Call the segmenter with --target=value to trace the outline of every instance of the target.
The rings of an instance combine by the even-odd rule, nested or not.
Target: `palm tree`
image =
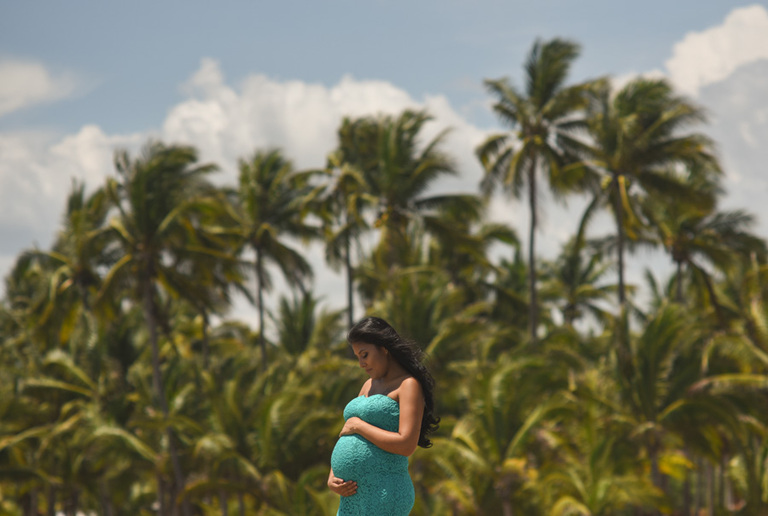
[[[603,254],[590,249],[586,234],[587,227],[598,205],[596,197],[588,206],[583,215],[576,234],[569,242],[565,244],[561,253],[554,262],[544,264],[544,284],[541,291],[543,299],[562,300],[561,311],[564,325],[572,327],[575,321],[587,313],[592,315],[597,322],[604,323],[608,320],[608,313],[601,303],[607,301],[610,295],[616,290],[616,286],[608,284],[604,285],[599,284],[608,271],[610,265],[605,263]]]
[[[333,268],[343,264],[346,273],[347,303],[347,323],[350,328],[354,323],[354,268],[352,262],[352,245],[357,242],[358,236],[369,227],[363,216],[364,208],[373,199],[367,194],[363,170],[376,164],[371,162],[370,157],[374,155],[375,145],[378,133],[375,121],[369,118],[350,119],[344,118],[338,132],[339,143],[337,149],[328,156],[327,172],[330,178],[323,187],[320,203],[326,228],[326,260]]]
[[[484,194],[490,195],[497,184],[517,199],[521,196],[523,188],[527,186],[530,221],[528,249],[529,259],[529,329],[531,341],[536,342],[539,310],[536,285],[535,232],[537,228],[538,196],[538,174],[546,173],[550,188],[557,198],[586,186],[588,177],[584,169],[567,167],[568,159],[563,149],[570,147],[571,133],[583,124],[577,114],[586,106],[585,84],[566,87],[565,82],[572,63],[579,54],[579,46],[572,42],[559,39],[544,42],[537,41],[529,53],[525,66],[525,91],[521,92],[506,79],[486,80],[485,84],[496,99],[494,110],[504,123],[517,132],[493,135],[477,148],[477,154],[486,172],[481,185]]]
[[[249,294],[245,285],[246,267],[238,258],[235,252],[240,244],[239,239],[227,230],[229,219],[225,192],[218,190],[210,196],[194,201],[190,207],[192,219],[188,225],[189,247],[198,251],[197,259],[190,263],[189,276],[195,278],[195,282],[186,282],[175,285],[180,295],[192,305],[200,318],[200,338],[203,366],[207,367],[209,362],[210,348],[209,340],[210,318],[212,314],[223,315],[232,305],[232,290],[240,292],[248,298]]]
[[[374,153],[376,166],[363,169],[367,192],[376,198],[376,219],[374,226],[381,229],[381,237],[375,254],[376,260],[385,270],[391,272],[400,260],[402,253],[409,253],[408,232],[410,223],[420,223],[428,234],[445,230],[441,217],[442,211],[450,209],[455,213],[460,213],[470,220],[478,220],[482,202],[476,195],[466,194],[424,195],[440,178],[457,173],[451,159],[439,149],[447,132],[443,132],[422,146],[419,138],[424,127],[433,118],[425,112],[416,112],[407,110],[396,117],[383,117],[378,120],[378,136]]]
[[[605,177],[604,188],[605,198],[614,214],[616,224],[618,269],[618,299],[622,310],[626,300],[624,275],[625,267],[624,251],[628,227],[632,238],[640,226],[639,214],[633,200],[641,198],[636,194],[647,193],[678,202],[682,199],[694,197],[696,192],[667,172],[682,165],[704,178],[719,174],[720,170],[713,153],[713,142],[701,133],[685,132],[689,126],[706,121],[703,110],[684,98],[676,95],[667,81],[638,78],[630,82],[616,93],[612,93],[609,82],[602,82],[593,87],[588,113],[588,136],[592,143],[583,145],[576,144],[589,167]]]
[[[232,230],[238,234],[242,243],[241,252],[247,249],[254,252],[253,272],[256,280],[256,299],[259,321],[259,338],[264,368],[267,364],[267,350],[266,346],[264,292],[270,291],[272,286],[271,276],[267,268],[268,262],[277,265],[290,285],[302,287],[304,281],[312,276],[311,267],[304,257],[285,242],[286,238],[312,239],[320,236],[320,228],[305,223],[306,205],[314,189],[309,179],[314,172],[295,172],[291,162],[285,158],[279,150],[256,151],[250,158],[239,160],[239,186],[231,204]]]
[[[683,288],[686,272],[693,281],[699,280],[703,285],[709,297],[709,301],[723,323],[723,318],[715,290],[712,275],[704,265],[712,266],[721,271],[725,271],[739,260],[745,264],[753,254],[763,258],[766,253],[765,241],[747,231],[754,223],[753,217],[742,210],[730,211],[717,211],[714,201],[706,203],[664,202],[655,197],[649,197],[643,201],[642,211],[649,223],[649,230],[674,261],[676,268],[676,302],[683,303]]]
[[[166,418],[170,413],[164,387],[159,346],[159,331],[165,324],[158,297],[164,292],[174,293],[179,290],[174,286],[193,281],[185,273],[199,256],[199,251],[189,246],[187,227],[190,202],[202,195],[210,192],[210,187],[204,176],[216,169],[214,165],[197,165],[197,151],[191,147],[149,142],[140,157],[132,159],[126,150],[116,153],[115,162],[118,177],[109,180],[107,190],[118,214],[109,222],[114,234],[114,245],[123,255],[107,272],[100,294],[101,299],[116,298],[126,291],[129,297],[142,307],[152,354],[152,383],[155,400]],[[167,431],[168,443],[173,469],[176,491],[183,494],[185,482],[179,459],[175,437],[169,425]],[[182,511],[185,516],[191,516],[191,510],[186,498],[182,496]]]
[[[627,444],[619,442],[620,432],[613,428],[607,432],[604,421],[587,423],[583,419],[577,429],[588,435],[574,446],[561,445],[563,460],[548,464],[537,484],[543,493],[543,505],[549,509],[547,513],[553,516],[562,516],[576,514],[595,516],[607,516],[618,514],[630,507],[647,509],[658,507],[661,501],[660,493],[633,465]],[[601,428],[600,433],[589,431],[593,428]]]
[[[341,329],[341,311],[318,310],[319,300],[309,291],[304,293],[301,298],[295,297],[291,300],[285,297],[281,297],[276,314],[270,314],[277,329],[278,336],[277,341],[281,348],[290,354],[296,356],[313,347],[329,349],[335,344],[344,340],[344,333]]]
[[[723,453],[724,441],[738,429],[738,411],[733,403],[695,395],[703,374],[702,365],[707,363],[701,353],[713,336],[709,329],[679,305],[673,303],[663,305],[650,319],[641,333],[632,343],[631,370],[630,375],[618,377],[616,384],[623,420],[634,426],[633,431],[648,459],[653,485],[664,491],[668,491],[668,480],[661,471],[660,462],[662,455],[678,449],[680,455],[684,455],[683,449],[696,451],[700,456],[712,457],[715,461]]]
[[[66,211],[63,218],[63,228],[59,233],[51,251],[30,251],[46,261],[51,269],[51,284],[47,308],[38,323],[43,324],[57,311],[56,333],[61,343],[67,342],[79,315],[88,319],[90,326],[94,325],[92,318],[94,310],[92,301],[100,286],[101,280],[99,269],[113,264],[117,257],[109,255],[108,249],[109,237],[106,222],[109,206],[105,191],[101,188],[86,198],[84,183],[73,182],[72,190],[68,197]]]
[[[529,513],[533,508],[530,495],[527,491],[529,482],[539,475],[538,452],[546,451],[548,439],[540,436],[546,433],[547,421],[554,421],[565,412],[568,402],[560,393],[567,383],[556,358],[546,358],[545,354],[505,353],[495,357],[495,364],[478,362],[463,364],[466,378],[472,379],[463,385],[461,398],[468,401],[468,406],[453,427],[449,438],[435,438],[435,446],[446,450],[434,459],[446,470],[456,469],[472,485],[472,506],[461,508],[462,513],[489,513],[511,516],[518,511]]]

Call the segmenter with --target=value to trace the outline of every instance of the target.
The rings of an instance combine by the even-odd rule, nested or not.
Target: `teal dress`
[[[352,480],[357,483],[357,493],[348,497],[342,496],[337,516],[363,516],[367,515],[408,516],[414,504],[414,488],[408,472],[408,460],[406,456],[394,454],[383,450],[361,436],[355,434],[340,437],[332,453],[331,466],[335,476],[345,481]],[[400,409],[397,401],[385,395],[378,394],[369,396],[360,396],[350,401],[344,409],[344,420],[357,416],[364,421],[388,431],[398,432]]]

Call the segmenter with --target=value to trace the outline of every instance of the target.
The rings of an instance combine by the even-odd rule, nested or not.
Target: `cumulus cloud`
[[[77,81],[74,75],[70,73],[54,74],[42,64],[37,62],[17,59],[0,60],[0,103],[0,116],[35,104],[62,99],[72,94],[76,89]]]
[[[740,67],[727,79],[702,89],[701,100],[711,113],[712,123],[709,131],[719,144],[719,150],[726,173],[724,182],[727,192],[723,205],[731,209],[746,209],[758,216],[758,229],[763,236],[768,236],[768,207],[765,202],[768,191],[768,178],[765,165],[768,161],[768,149],[765,144],[768,140],[768,98],[765,94],[768,89],[768,59]]]
[[[121,136],[107,136],[97,126],[89,125],[74,134],[61,137],[42,132],[0,133],[0,203],[3,207],[3,215],[0,221],[0,254],[15,253],[32,245],[46,246],[53,239],[73,179],[85,182],[87,187],[92,188],[102,184],[111,171],[113,149],[119,147],[136,146],[143,137],[139,135]]]
[[[338,83],[330,87],[298,81],[277,81],[259,73],[246,77],[238,87],[229,86],[214,59],[203,59],[199,68],[181,89],[190,97],[172,108],[164,123],[162,132],[165,140],[188,142],[198,145],[205,159],[220,163],[225,170],[224,176],[229,182],[237,159],[248,155],[256,149],[279,147],[301,168],[323,166],[326,156],[336,145],[336,132],[344,115],[353,117],[380,114],[396,114],[407,108],[426,108],[436,119],[425,128],[425,138],[432,138],[445,128],[453,128],[446,141],[445,150],[454,155],[463,171],[462,177],[477,184],[479,170],[472,155],[474,146],[482,140],[484,132],[468,123],[450,104],[444,96],[436,95],[417,100],[401,89],[386,81],[358,80],[351,76],[342,77]]]
[[[754,5],[733,10],[720,25],[698,32],[691,32],[681,41],[674,46],[672,57],[665,63],[672,81],[686,94],[697,95],[701,87],[725,79],[741,66],[763,59],[768,59],[768,12],[764,6]]]

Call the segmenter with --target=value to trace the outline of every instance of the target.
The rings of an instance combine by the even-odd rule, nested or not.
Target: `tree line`
[[[555,39],[533,43],[519,84],[507,78],[485,81],[503,128],[476,148],[484,175],[476,193],[434,194],[436,183],[461,172],[443,146],[445,132],[425,142],[423,128],[433,119],[423,110],[343,119],[325,165],[300,171],[280,149],[260,149],[238,161],[238,184],[217,187],[209,180],[219,166],[200,162],[195,147],[150,140],[140,152],[117,151],[109,178],[91,191],[74,181],[53,246],[21,252],[6,279],[0,315],[0,514],[9,515],[335,515],[338,499],[324,486],[345,403],[357,394],[363,375],[350,359],[344,331],[363,313],[378,314],[424,347],[434,374],[441,424],[431,449],[417,451],[411,459],[417,514],[536,515],[767,514],[768,505],[768,320],[766,242],[751,231],[754,219],[746,210],[721,210],[723,172],[711,140],[702,133],[705,112],[662,79],[637,78],[618,88],[607,77],[569,84],[569,69],[581,50],[575,42]],[[589,200],[574,234],[551,260],[537,255],[539,196],[544,189],[560,201],[576,196]],[[322,242],[327,264],[343,274],[346,307],[328,307],[312,290],[313,273],[304,245]],[[624,274],[635,249],[663,249],[676,268],[667,278],[646,270],[644,286],[628,284]],[[524,201],[530,216],[524,245],[514,224],[488,221],[488,202],[494,193]],[[243,296],[255,306],[254,326],[227,318],[234,296]],[[612,233],[595,238],[589,231],[593,218],[604,211],[613,217]],[[272,289],[277,274],[289,285],[283,292]]]

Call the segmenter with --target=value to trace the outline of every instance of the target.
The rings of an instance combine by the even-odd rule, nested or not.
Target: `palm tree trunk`
[[[202,321],[202,341],[203,363],[204,370],[208,371],[209,363],[210,347],[208,331],[209,327],[209,323],[208,314],[206,309],[201,309]]]
[[[102,476],[99,481],[99,495],[102,512],[103,516],[114,516],[114,510],[109,495],[109,491],[107,486],[107,482],[104,476]]]
[[[38,516],[39,513],[38,508],[38,487],[33,487],[26,496],[27,503],[23,504],[24,508],[24,516]]]
[[[167,419],[169,415],[169,409],[163,386],[160,364],[156,314],[154,292],[151,281],[145,281],[143,296],[144,300],[143,304],[144,314],[148,327],[152,356],[153,386],[157,400],[164,415]],[[179,493],[183,493],[185,483],[179,460],[175,437],[170,427],[166,431],[170,456],[177,489]],[[187,499],[183,495],[182,502],[182,516],[191,516],[191,511]]]
[[[678,303],[683,304],[682,274],[682,262],[677,260],[676,265],[676,299]]]
[[[262,254],[258,248],[256,248],[256,261],[255,270],[257,285],[257,305],[259,320],[259,342],[261,350],[262,362],[262,370],[266,369],[267,365],[267,356],[266,343],[264,333],[264,315],[263,292],[263,261]]]
[[[628,315],[626,309],[626,300],[624,276],[624,245],[625,241],[624,222],[624,218],[621,197],[620,175],[614,172],[613,177],[614,199],[614,207],[617,229],[617,250],[618,274],[619,327],[618,325],[619,337],[618,361],[623,374],[628,378],[630,362]]]
[[[718,477],[718,506],[721,508],[725,508],[726,504],[726,476],[725,474],[727,462],[725,453],[721,453],[720,463],[719,463],[717,471]]]
[[[226,493],[224,489],[220,488],[219,491],[219,496],[220,508],[222,516],[228,516],[228,506]]]
[[[697,515],[699,514],[703,502],[704,492],[704,474],[703,467],[704,469],[703,459],[700,457],[697,458],[696,478],[697,482],[695,494],[694,510],[694,514]]]
[[[79,501],[79,492],[75,489],[68,499],[66,511],[67,516],[77,516]]]
[[[168,509],[166,503],[165,482],[162,475],[159,470],[156,474],[157,480],[157,493],[159,509],[159,514],[168,514]]]
[[[685,475],[684,482],[682,487],[683,491],[683,499],[682,514],[685,516],[690,516],[691,512],[692,501],[691,492],[692,488],[691,481],[692,472],[690,470],[686,470]],[[690,453],[687,448],[684,451],[686,458],[690,459]]]
[[[348,311],[347,309],[348,317],[348,328],[352,328],[354,324],[353,288],[353,271],[351,263],[351,249],[350,240],[348,235],[345,235],[345,241],[344,258],[347,277],[347,291]]]
[[[47,504],[47,516],[55,516],[56,512],[56,507],[55,509],[56,501],[56,489],[53,485],[49,485],[48,489]]]
[[[530,301],[529,310],[529,329],[531,342],[535,344],[537,340],[538,318],[536,279],[535,244],[535,234],[537,222],[536,209],[536,197],[537,193],[536,186],[536,158],[533,156],[529,172],[529,200],[530,220],[529,243],[529,297]]]
[[[613,173],[614,200],[614,207],[617,229],[617,249],[618,271],[618,299],[620,307],[623,310],[625,303],[624,265],[624,239],[625,241],[623,208],[622,208],[620,187],[619,178],[619,174]]]
[[[715,473],[713,464],[707,464],[707,473],[708,495],[707,499],[708,515],[713,516],[715,515]]]

